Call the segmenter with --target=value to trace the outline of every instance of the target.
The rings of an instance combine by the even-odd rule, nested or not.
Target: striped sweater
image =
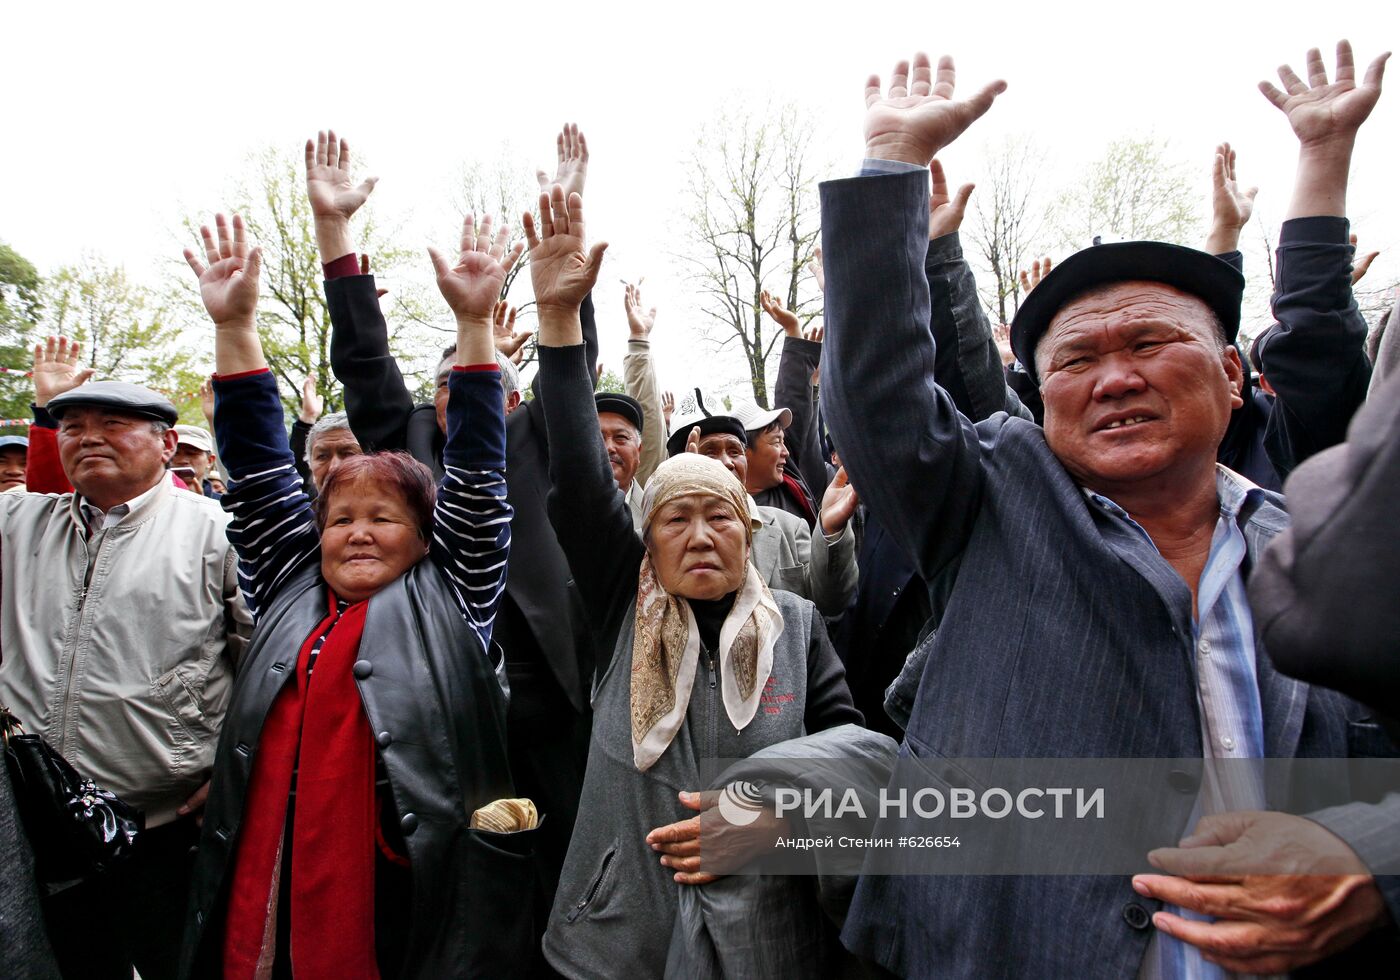
[[[220,456],[232,481],[221,503],[232,517],[227,535],[239,554],[239,583],[255,616],[297,572],[320,561],[320,540],[311,505],[303,490],[283,425],[283,411],[274,376],[267,370],[215,378],[215,430]],[[438,487],[428,556],[452,581],[459,608],[484,647],[489,647],[493,622],[504,587],[512,510],[506,500],[504,423],[499,371],[492,368],[456,370],[451,375],[447,441],[443,456],[445,472]]]

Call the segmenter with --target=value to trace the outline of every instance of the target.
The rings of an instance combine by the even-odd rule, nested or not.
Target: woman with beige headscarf
[[[596,277],[602,246],[584,252],[581,200],[554,189],[553,198],[541,200],[542,236],[527,222],[539,323],[539,385],[550,445],[550,515],[597,639],[590,752],[577,820],[544,941],[547,960],[566,977],[660,977],[665,967],[680,888],[713,880],[699,865],[700,760],[747,758],[759,749],[860,719],[819,615],[810,601],[766,587],[749,560],[752,526],[744,489],[722,464],[692,453],[664,461],[647,484],[641,540],[611,472],[602,442],[577,314],[571,314]]]

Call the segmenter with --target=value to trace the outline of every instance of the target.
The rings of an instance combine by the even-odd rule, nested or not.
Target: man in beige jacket
[[[167,399],[144,387],[113,381],[83,382],[83,371],[36,373],[36,400],[59,422],[59,455],[75,493],[0,495],[0,700],[83,774],[145,812],[146,828],[129,863],[50,895],[45,904],[46,923],[66,975],[128,975],[133,965],[146,980],[175,976],[188,882],[189,857],[237,660],[251,631],[251,619],[239,593],[235,555],[223,532],[228,519],[215,501],[174,491],[164,468],[176,449],[175,408]]]

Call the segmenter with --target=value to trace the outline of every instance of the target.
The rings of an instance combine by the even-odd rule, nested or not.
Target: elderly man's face
[[[173,429],[157,434],[150,419],[95,407],[75,406],[65,412],[59,426],[58,443],[60,458],[66,474],[76,490],[96,506],[104,510],[140,495],[163,477],[165,464],[175,451],[178,437]]]
[[[362,453],[361,447],[350,429],[329,429],[319,434],[311,448],[309,455],[309,467],[314,485],[318,492],[334,466],[344,459]]]
[[[1126,282],[1092,292],[1067,304],[1056,314],[1036,353],[1045,408],[1044,429],[1049,446],[1077,482],[1100,491],[1153,479],[1214,460],[1233,408],[1241,405],[1242,370],[1233,346],[1221,352],[1205,302],[1162,283]]]
[[[634,425],[623,416],[610,412],[602,412],[598,415],[600,428],[614,478],[620,490],[626,492],[631,486],[640,462],[641,438]]]
[[[439,429],[445,436],[447,432],[447,412],[449,401],[449,379],[456,359],[448,358],[441,363],[437,371],[434,395],[434,405],[436,418]],[[524,401],[520,391],[513,391],[508,394],[503,394],[503,415],[508,416]]]
[[[27,451],[22,445],[11,445],[0,449],[0,493],[17,486],[25,486]]]
[[[207,478],[212,462],[212,454],[185,443],[179,443],[170,462],[171,468],[189,467],[195,471],[195,483],[192,487],[197,493],[201,490],[203,481]]]
[[[715,433],[702,436],[699,442],[699,453],[719,462],[732,472],[741,484],[747,481],[748,463],[745,444],[735,435],[728,433]]]
[[[716,496],[696,494],[671,500],[657,511],[649,527],[646,544],[653,567],[662,586],[669,593],[691,599],[708,600],[718,599],[738,589],[746,573],[748,557],[748,530],[730,503]]]

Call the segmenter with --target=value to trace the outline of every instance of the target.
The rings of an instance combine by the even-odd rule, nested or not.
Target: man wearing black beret
[[[75,358],[60,358],[36,382],[58,427],[58,452],[73,493],[0,495],[2,577],[0,700],[83,774],[145,813],[145,828],[128,863],[48,896],[43,904],[48,930],[65,975],[129,975],[133,966],[146,978],[174,977],[176,973],[192,849],[234,670],[252,627],[239,592],[235,556],[225,534],[227,517],[215,501],[175,490],[165,466],[176,449],[176,409],[166,397],[139,385],[115,381],[87,381]]]
[[[943,586],[904,738],[909,755],[931,760],[960,759],[978,779],[980,760],[1066,758],[1238,760],[1373,755],[1385,739],[1361,704],[1283,676],[1269,663],[1244,587],[1266,544],[1289,524],[1281,499],[1217,464],[1218,445],[1241,395],[1243,375],[1235,346],[1242,279],[1229,265],[1201,252],[1153,242],[1098,246],[1069,257],[1031,292],[1012,325],[1012,347],[1037,380],[1045,408],[1044,427],[1000,413],[973,423],[934,378],[935,344],[923,265],[928,245],[930,161],[990,107],[1005,82],[955,102],[952,59],[899,63],[886,92],[874,77],[866,84],[865,157],[859,176],[821,185],[827,328],[822,408],[841,456],[870,511],[904,545],[923,580]],[[1157,874],[863,876],[841,933],[846,947],[900,976],[1188,977],[1284,973],[1323,959],[1330,976],[1386,969],[1400,901],[1395,835],[1376,834],[1377,825],[1395,826],[1400,793],[1375,806],[1351,803],[1301,817],[1262,811],[1288,803],[1287,788],[1165,781],[1152,801],[1155,817],[1197,846],[1153,853]],[[1342,43],[1332,84],[1316,50],[1308,55],[1307,83],[1281,68],[1286,93],[1266,84],[1264,93],[1287,117],[1300,143],[1298,179],[1288,218],[1344,215],[1346,175],[1357,130],[1378,99],[1385,55],[1357,83],[1349,45]],[[1229,857],[1252,840],[1290,856],[1257,876],[1230,870]],[[1347,263],[1338,263],[1330,303],[1350,303]]]
[[[633,514],[634,526],[640,528],[642,519],[641,506],[644,487],[636,477],[641,458],[644,423],[642,408],[637,400],[626,394],[609,392],[599,392],[594,395],[598,419],[613,475]]]

